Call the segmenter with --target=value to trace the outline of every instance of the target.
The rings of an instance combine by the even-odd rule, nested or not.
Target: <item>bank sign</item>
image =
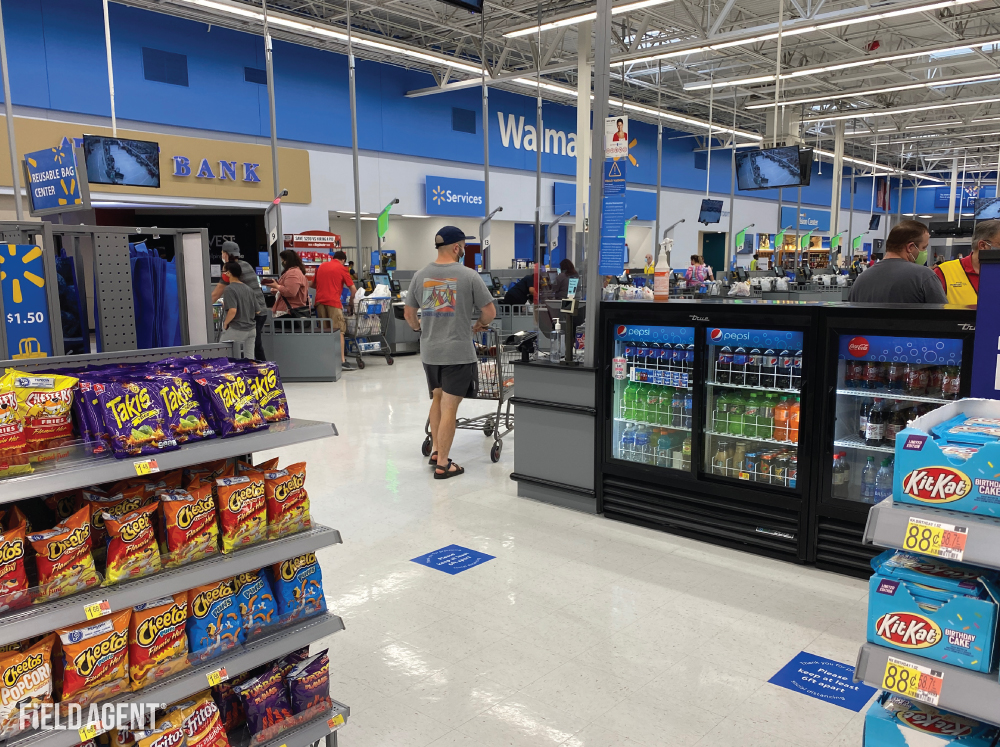
[[[426,214],[433,215],[467,217],[485,217],[485,186],[483,181],[438,177],[427,175],[426,180]]]

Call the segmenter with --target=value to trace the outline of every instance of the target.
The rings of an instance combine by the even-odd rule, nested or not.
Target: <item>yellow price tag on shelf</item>
[[[882,683],[883,689],[900,694],[910,699],[937,706],[943,683],[943,673],[929,668],[890,656],[887,663]]]
[[[207,673],[207,677],[210,688],[218,685],[223,681],[229,678],[228,677],[225,666]]]
[[[158,465],[157,460],[152,459],[134,462],[135,473],[139,476],[143,476],[159,472],[160,471]]]
[[[337,715],[328,720],[328,727],[332,729],[340,726],[344,724],[345,722],[343,714],[337,714]]]
[[[91,603],[84,606],[85,616],[87,620],[93,620],[108,614],[112,611],[109,600],[103,600]]]
[[[103,730],[99,728],[99,725],[91,723],[84,726],[79,729],[79,735],[81,743],[95,739]]]
[[[910,517],[906,529],[903,542],[903,549],[910,551],[956,561],[963,561],[968,534],[968,527],[932,521],[916,517]]]

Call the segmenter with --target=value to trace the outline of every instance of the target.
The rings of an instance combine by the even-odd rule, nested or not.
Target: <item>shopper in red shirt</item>
[[[346,319],[343,312],[342,295],[345,286],[350,289],[350,301],[352,305],[356,289],[349,271],[345,264],[347,257],[345,252],[339,251],[333,254],[333,259],[318,266],[314,278],[310,284],[316,291],[316,308],[318,317],[331,319],[335,328],[340,329],[342,369],[347,370],[354,370],[354,366],[346,362],[344,334],[346,330]]]

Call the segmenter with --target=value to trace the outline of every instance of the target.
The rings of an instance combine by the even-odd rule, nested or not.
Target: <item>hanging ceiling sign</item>
[[[628,157],[629,140],[628,131],[629,124],[627,114],[616,117],[609,117],[605,119],[605,157],[612,159]]]
[[[78,175],[76,153],[72,141],[65,136],[59,146],[24,154],[24,164],[29,200],[29,213],[34,216],[81,210],[90,208],[89,191],[86,178],[81,180]]]

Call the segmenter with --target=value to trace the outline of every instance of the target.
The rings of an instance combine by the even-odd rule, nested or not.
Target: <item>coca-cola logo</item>
[[[854,357],[859,358],[868,354],[870,347],[870,343],[866,338],[858,336],[851,339],[848,344],[848,352]]]

